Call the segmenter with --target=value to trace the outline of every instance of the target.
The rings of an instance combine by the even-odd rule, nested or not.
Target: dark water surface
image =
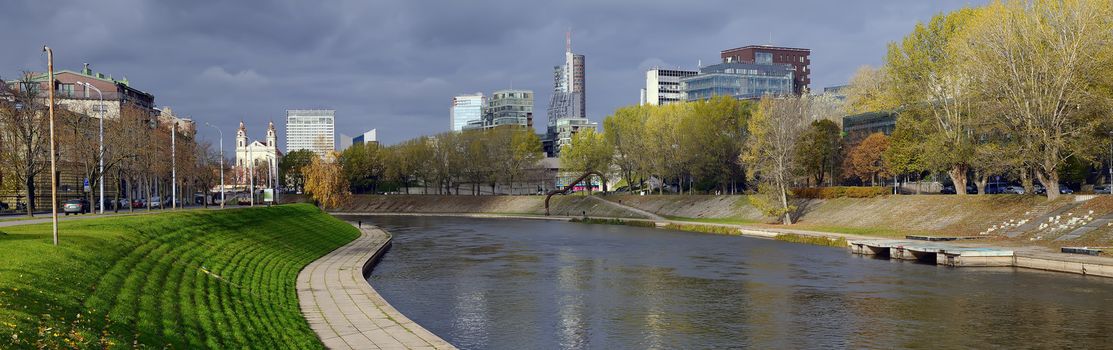
[[[988,348],[1113,348],[1113,279],[1005,268],[949,268],[852,256],[846,250],[757,239],[678,232],[634,227],[523,220],[434,217],[362,217],[394,234],[394,245],[368,279],[375,288],[402,313],[458,347],[468,349],[628,349],[787,348]]]

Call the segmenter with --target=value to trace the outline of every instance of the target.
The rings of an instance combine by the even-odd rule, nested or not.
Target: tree
[[[884,155],[890,146],[889,138],[882,133],[878,132],[870,135],[850,150],[844,163],[844,175],[851,177],[855,177],[864,182],[869,181],[871,185],[875,185],[878,179],[891,176],[885,162]]]
[[[373,192],[377,190],[379,183],[383,176],[385,167],[384,155],[377,143],[363,143],[350,146],[341,153],[338,159],[344,170],[344,174],[349,181],[351,189],[356,193]]]
[[[908,122],[898,123],[898,127],[914,128],[914,132],[923,135],[925,143],[923,159],[927,168],[946,170],[957,188],[965,188],[972,154],[974,150],[974,138],[969,128],[971,124],[973,98],[970,93],[971,79],[960,69],[964,62],[956,51],[958,39],[966,25],[975,14],[975,10],[967,8],[947,14],[936,15],[927,23],[917,24],[912,32],[899,43],[891,43],[887,54],[885,71],[892,95],[901,106],[899,119],[913,119]]]
[[[288,188],[298,192],[304,191],[305,176],[302,172],[305,166],[309,165],[314,157],[318,157],[313,151],[306,149],[296,150],[284,155],[280,161],[278,166],[279,170],[279,182]]]
[[[605,175],[609,170],[613,153],[613,148],[606,140],[602,133],[596,133],[594,129],[586,128],[580,130],[573,136],[571,145],[567,145],[561,150],[560,155],[561,164],[563,169],[579,172],[583,172],[594,171]]]
[[[924,166],[924,162],[922,158],[924,151],[923,146],[924,142],[922,137],[908,128],[902,128],[898,126],[889,139],[889,146],[885,151],[883,158],[885,161],[885,166],[895,175],[902,175],[906,176],[915,174],[919,178],[922,173],[929,170]],[[917,185],[917,194],[921,192],[921,187]],[[898,119],[898,124],[904,120]]]
[[[334,160],[327,160],[320,157],[312,157],[309,165],[301,170],[306,179],[305,188],[306,193],[323,209],[336,208],[346,203],[350,198],[349,182],[344,176],[343,166],[336,160],[340,155],[334,153],[329,158]]]
[[[845,93],[846,99],[844,106],[844,112],[849,115],[880,111],[894,110],[900,105],[891,88],[887,67],[876,68],[869,66],[861,66],[851,79]]]
[[[841,131],[838,125],[829,120],[818,120],[812,122],[809,127],[800,137],[796,157],[799,167],[812,178],[817,186],[822,186],[827,174],[834,178],[834,173],[839,165],[841,160],[840,144],[841,140]]]
[[[810,100],[808,96],[777,98],[765,96],[761,100],[756,112],[750,118],[748,124],[749,137],[746,144],[746,151],[740,159],[750,170],[756,172],[761,182],[758,191],[774,197],[779,203],[775,206],[761,205],[767,214],[774,217],[783,217],[783,224],[793,224],[792,212],[796,209],[788,202],[789,188],[797,170],[797,148],[800,137],[809,127]]]
[[[1059,196],[1059,173],[1062,166],[1086,144],[1096,143],[1086,137],[1102,118],[1106,118],[1110,101],[1108,76],[1113,62],[1113,4],[1106,0],[1071,0],[1053,1],[1035,0],[996,2],[986,7],[962,41],[960,62],[972,81],[975,92],[992,108],[1018,140],[1037,178],[1047,189],[1047,198],[1053,199]]]
[[[41,102],[39,83],[33,80],[30,73],[25,73],[23,79],[18,82],[19,90],[5,92],[13,97],[12,101],[0,99],[0,145],[0,163],[8,167],[9,172],[20,178],[20,186],[27,198],[27,215],[32,217],[35,207],[35,177],[43,171],[48,163],[49,150],[48,119],[46,108]],[[5,91],[8,84],[0,84]]]
[[[737,160],[740,154],[746,134],[746,124],[751,109],[748,101],[740,101],[729,96],[718,96],[706,101],[687,103],[688,107],[682,110],[681,122],[678,126],[681,135],[680,150],[681,163],[685,164],[690,176],[714,183],[721,191],[726,192],[733,181],[742,171]],[[812,113],[818,115],[823,113]]]
[[[604,120],[604,136],[614,149],[613,163],[618,169],[620,175],[631,188],[641,188],[649,171],[651,161],[647,149],[649,145],[646,138],[646,124],[651,106],[627,106],[617,109],[615,113]]]

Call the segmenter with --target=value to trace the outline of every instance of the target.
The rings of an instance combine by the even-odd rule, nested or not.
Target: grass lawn
[[[268,348],[323,348],[300,311],[295,288],[298,272],[310,262],[359,236],[358,230],[307,205],[288,205],[279,207],[206,211],[169,212],[153,215],[108,217],[60,223],[61,246],[51,246],[50,224],[41,224],[0,228],[0,348]]]

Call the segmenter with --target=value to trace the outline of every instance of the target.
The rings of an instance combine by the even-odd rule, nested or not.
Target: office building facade
[[[771,46],[765,45],[750,45],[721,51],[720,55],[723,63],[746,63],[762,65],[791,65],[793,74],[793,93],[797,95],[803,94],[810,90],[810,49]]]
[[[485,126],[490,127],[494,127],[506,125],[522,126],[532,128],[533,124],[534,94],[531,90],[512,90],[500,90],[493,93],[487,104],[485,111],[485,119],[489,119],[489,122],[485,122]]]
[[[452,105],[450,109],[450,131],[459,131],[464,130],[469,123],[478,122],[482,123],[483,110],[486,101],[482,93],[468,94],[455,96],[452,100]]]
[[[312,151],[318,155],[324,157],[335,151],[336,144],[335,139],[335,110],[327,109],[305,109],[303,110],[287,110],[286,125],[286,153],[288,154],[293,151],[306,149]]]
[[[351,142],[353,145],[357,145],[367,143],[377,143],[377,129],[372,129],[356,137],[352,138]]]
[[[794,83],[793,66],[784,64],[722,63],[701,68],[699,74],[686,77],[680,79],[681,99],[685,101],[695,101],[706,100],[716,96],[729,96],[739,99],[757,99],[767,94],[774,95],[784,95],[794,93]]]
[[[697,75],[699,71],[676,69],[668,69],[654,68],[646,71],[646,82],[641,104],[656,105],[664,105],[684,101],[680,87],[680,80],[683,78]]]

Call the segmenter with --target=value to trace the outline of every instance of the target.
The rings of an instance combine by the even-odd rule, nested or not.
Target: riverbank
[[[344,216],[370,215],[375,216],[417,216],[434,217],[438,216],[507,219],[553,220],[598,224],[625,225],[712,234],[741,236],[775,240],[791,243],[817,245],[852,250],[851,242],[876,241],[892,241],[871,236],[806,230],[791,228],[715,223],[707,223],[676,220],[661,220],[591,217],[584,221],[582,217],[562,216],[548,216],[457,213],[378,213],[334,212],[333,215]],[[1060,253],[1047,247],[1031,246],[999,248],[995,241],[965,240],[960,243],[950,242],[931,242],[932,246],[944,250],[985,249],[1008,250],[1010,254],[1007,264],[993,265],[1000,267],[1012,267],[1106,277],[1113,277],[1113,258]]]
[[[318,349],[324,347],[300,311],[295,286],[299,271],[311,262],[360,236],[357,229],[306,204],[237,209],[182,211],[61,221],[59,247],[51,244],[51,224],[30,224],[0,228],[0,305],[0,348],[103,348],[124,347],[189,348],[241,348],[245,347]]]
[[[804,200],[798,201],[797,222],[789,227],[772,223],[750,204],[747,196],[673,195],[650,195],[642,196],[609,194],[605,196],[553,196],[551,206],[553,215],[558,216],[664,220],[688,223],[733,225],[772,230],[794,230],[866,237],[899,239],[909,235],[978,237],[1005,246],[1025,246],[1036,245],[1056,249],[1062,246],[1113,246],[1113,196],[1065,196],[1052,202],[1038,196],[1010,195],[957,196],[951,195],[914,195]],[[544,216],[544,196],[356,195],[350,203],[336,211],[369,213],[474,214],[532,216]],[[294,196],[288,196],[287,200],[300,200]]]
[[[414,349],[418,348],[455,349],[450,344],[415,323],[399,312],[374,290],[364,276],[390,247],[391,237],[389,233],[370,225],[361,225],[359,238],[309,264],[298,274],[297,291],[300,306],[314,332],[318,334],[325,346],[330,349],[386,349],[397,348]]]

